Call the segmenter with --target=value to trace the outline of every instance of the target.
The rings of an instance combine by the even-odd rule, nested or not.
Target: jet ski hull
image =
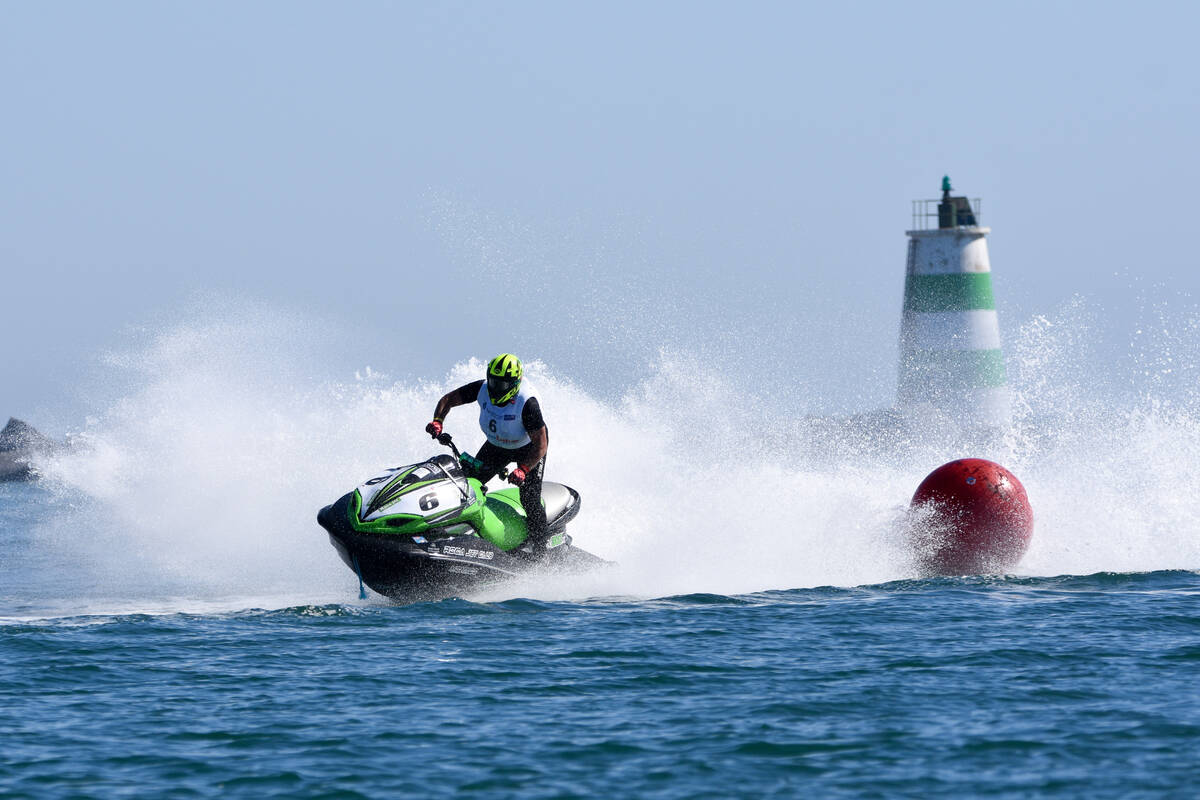
[[[561,532],[561,525],[553,526],[551,541],[559,544],[535,555],[518,549],[506,551],[479,536],[471,534],[437,536],[436,530],[419,535],[387,534],[357,530],[350,524],[354,497],[352,492],[318,512],[318,523],[327,531],[331,543],[344,563],[357,573],[364,584],[379,594],[406,602],[442,599],[464,594],[532,573],[564,573],[583,572],[609,563],[570,544],[570,537]]]

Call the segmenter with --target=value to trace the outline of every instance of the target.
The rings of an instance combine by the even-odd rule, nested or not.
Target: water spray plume
[[[344,383],[311,380],[301,318],[244,308],[168,329],[112,363],[126,386],[83,433],[90,446],[42,466],[67,501],[56,504],[43,525],[41,544],[118,595],[134,583],[200,599],[268,595],[300,603],[356,597],[357,582],[336,557],[313,517],[318,509],[382,467],[414,462],[434,452],[424,428],[438,396],[483,375],[483,361],[468,356],[437,381],[394,381],[360,365],[347,365]],[[595,578],[512,587],[512,591],[537,597],[620,595],[652,597],[697,592],[728,594],[827,585],[859,585],[912,577],[918,572],[897,525],[907,500],[931,466],[963,455],[963,444],[932,429],[885,437],[886,413],[825,426],[804,423],[803,398],[767,401],[742,384],[714,380],[684,349],[662,353],[649,377],[613,400],[599,398],[526,353],[528,374],[540,390],[552,438],[546,477],[579,489],[584,505],[569,531],[584,548],[622,565]],[[1037,502],[1038,534],[1015,571],[1043,575],[1199,567],[1200,514],[1183,481],[1200,454],[1200,426],[1190,394],[1165,405],[1105,403],[1071,361],[1081,315],[1068,313],[1021,327],[1014,345],[1015,427],[981,454],[1013,468]],[[451,413],[446,428],[470,451],[484,441],[471,408]]]

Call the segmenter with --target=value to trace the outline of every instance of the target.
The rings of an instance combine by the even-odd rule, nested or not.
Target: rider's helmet
[[[494,405],[504,405],[513,400],[519,391],[523,370],[520,360],[514,354],[504,353],[493,358],[488,364],[486,377],[489,398]]]

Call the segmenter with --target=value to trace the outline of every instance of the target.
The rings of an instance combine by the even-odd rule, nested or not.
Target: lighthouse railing
[[[939,228],[938,219],[939,221],[938,205],[944,201],[941,199],[930,199],[926,200],[912,200],[912,230],[930,230]],[[981,209],[982,199],[977,197],[969,200],[972,211],[977,222],[981,219]]]

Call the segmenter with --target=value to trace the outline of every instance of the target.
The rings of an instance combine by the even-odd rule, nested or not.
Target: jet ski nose
[[[349,503],[346,496],[335,502],[322,508],[317,515],[317,522],[330,535],[341,538],[345,537],[350,531],[349,521],[347,517]]]
[[[318,511],[317,516],[317,521],[320,526],[328,531],[330,530],[332,519],[332,505],[327,505]]]

